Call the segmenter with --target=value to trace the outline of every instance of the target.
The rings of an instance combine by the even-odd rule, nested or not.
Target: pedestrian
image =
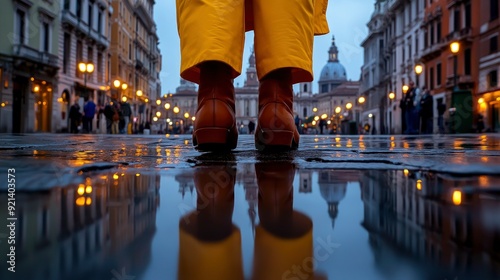
[[[82,117],[82,113],[80,111],[80,107],[78,103],[79,98],[75,98],[75,102],[74,103],[70,108],[69,116],[70,122],[70,133],[75,133],[75,134],[79,132],[78,126],[80,126]]]
[[[440,135],[445,133],[444,121],[444,117],[443,117],[446,110],[446,105],[444,104],[442,99],[438,99],[438,103],[437,107],[438,113],[438,125]]]
[[[106,118],[106,130],[108,134],[111,134],[112,132],[113,117],[115,110],[114,112],[113,102],[108,102],[104,109],[104,113]]]
[[[93,98],[89,98],[85,104],[84,107],[84,131],[87,133],[92,133],[93,129],[93,121],[96,111],[96,106],[92,99]]]
[[[118,103],[116,102],[114,102],[112,107],[113,113],[112,117],[111,134],[118,134],[119,132],[120,113],[120,109]]]
[[[484,118],[482,114],[478,114],[477,124],[476,128],[477,126],[477,131],[478,133],[482,133],[485,128],[484,122]]]
[[[225,0],[213,0],[199,1],[177,0],[177,19],[181,50],[181,77],[198,84],[198,106],[194,123],[193,144],[198,150],[212,150],[222,147],[235,148],[237,144],[238,132],[235,115],[235,94],[232,80],[241,74],[243,45],[246,31],[254,30],[257,75],[259,79],[259,108],[255,140],[255,146],[259,149],[284,146],[289,149],[298,148],[299,136],[293,117],[293,84],[313,80],[312,69],[312,48],[314,35],[328,34],[328,25],[326,19],[327,0],[298,0],[294,1],[282,0],[271,1],[263,0],[247,0],[243,1]]]
[[[432,134],[433,132],[433,98],[431,94],[430,95],[430,91],[425,88],[423,88],[423,92],[422,96],[420,100],[420,111],[421,125],[422,123],[421,129],[421,133],[428,134]]]
[[[131,118],[132,114],[132,110],[130,104],[127,102],[122,102],[121,105],[121,111],[123,118],[124,126],[122,130],[121,131],[122,134],[128,134],[129,129],[129,125]]]
[[[416,134],[418,129],[414,126],[418,123],[415,121],[416,115],[416,108],[415,103],[417,91],[412,80],[409,84],[409,88],[407,92],[404,97],[405,118],[406,128],[405,134]]]
[[[251,119],[248,124],[249,134],[254,134],[255,130],[255,124]]]

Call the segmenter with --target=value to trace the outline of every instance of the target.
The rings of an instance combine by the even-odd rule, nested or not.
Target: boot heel
[[[261,147],[258,147],[259,150],[264,149],[267,147],[280,148],[297,148],[293,138],[294,134],[292,131],[280,130],[261,129],[261,130],[257,132],[256,139],[256,144]]]
[[[237,142],[237,136],[232,135],[231,130],[224,128],[201,128],[196,130],[193,134],[193,141],[196,149],[203,151],[211,151],[224,150],[235,149]]]

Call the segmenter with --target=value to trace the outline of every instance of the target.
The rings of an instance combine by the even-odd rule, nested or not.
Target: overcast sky
[[[317,80],[321,70],[327,61],[328,57],[327,53],[331,43],[331,36],[335,35],[336,43],[339,49],[339,57],[340,61],[346,68],[348,80],[359,80],[361,67],[363,62],[363,49],[359,46],[368,33],[366,25],[373,11],[374,5],[374,0],[329,0],[327,16],[330,28],[330,34],[315,37],[313,63],[313,68],[315,80],[313,84],[313,88],[316,93],[317,89]],[[175,92],[175,88],[179,85],[180,54],[179,41],[176,24],[175,1],[173,0],[156,1],[155,10],[155,19],[157,24],[158,34],[160,41],[160,47],[163,58],[162,65],[162,71],[160,76],[162,84],[162,93]],[[234,81],[241,86],[244,82],[244,73],[248,63],[249,51],[253,44],[253,32],[247,32],[243,60],[243,73]]]

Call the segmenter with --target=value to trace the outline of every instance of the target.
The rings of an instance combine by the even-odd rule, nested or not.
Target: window
[[[466,28],[470,28],[471,26],[471,4],[470,2],[465,5],[465,26]]]
[[[440,63],[439,62],[436,66],[436,84],[438,87],[441,86],[442,78],[442,64]]]
[[[303,91],[304,92],[308,92],[308,88],[307,84],[304,84]]]
[[[133,44],[129,43],[129,59],[132,60],[132,45]]]
[[[67,74],[69,62],[71,50],[71,35],[67,33],[65,33],[64,36],[64,41],[63,60],[63,73]]]
[[[471,75],[471,64],[472,66],[471,57],[471,50],[470,48],[466,48],[464,52],[464,71],[465,75]]]
[[[77,77],[80,77],[81,74],[79,73],[78,68],[78,63],[82,62],[83,60],[83,48],[82,41],[78,40],[77,42],[76,55],[76,69]]]
[[[455,9],[454,14],[454,19],[453,23],[454,31],[459,31],[460,29],[460,11],[459,9]]]
[[[98,52],[97,63],[97,71],[100,77],[101,75],[102,77],[103,69],[103,56],[101,52]]]
[[[102,12],[101,9],[98,13],[98,21],[97,30],[99,34],[102,34]]]
[[[328,84],[323,84],[321,87],[321,92],[323,93],[328,92]]]
[[[83,1],[81,0],[76,0],[76,15],[79,20],[82,16],[83,5]]]
[[[433,45],[434,43],[434,36],[435,38],[434,34],[435,36],[434,29],[434,25],[431,25],[430,28],[430,45]]]
[[[489,54],[492,54],[497,52],[498,50],[498,36],[494,36],[490,38],[489,50]]]
[[[64,0],[64,4],[63,9],[65,10],[69,10],[70,8],[70,2],[72,1],[68,0]]]
[[[425,29],[424,34],[424,48],[427,48],[429,45],[429,36],[428,38],[429,34],[427,33],[429,33],[427,29]]]
[[[437,44],[441,39],[442,33],[441,21],[438,21],[436,25],[436,40]]]
[[[18,9],[16,12],[16,23],[17,33],[16,31],[17,37],[17,42],[20,44],[26,44],[26,38],[27,40],[26,33],[26,15],[25,11]]]
[[[430,83],[429,88],[430,90],[434,89],[434,69],[435,68],[431,67],[429,73],[430,79]]]
[[[41,48],[42,52],[49,52],[50,48],[50,27],[48,23],[44,22],[41,26]]]
[[[88,9],[88,22],[89,28],[92,28],[93,24],[93,6],[91,2],[89,2]]]
[[[488,73],[488,80],[489,88],[493,88],[498,86],[498,74],[497,70],[495,70]]]
[[[498,19],[499,15],[499,0],[490,0],[490,21],[492,21]]]
[[[92,47],[88,47],[87,60],[88,63],[93,63],[94,58],[93,55],[93,49]]]

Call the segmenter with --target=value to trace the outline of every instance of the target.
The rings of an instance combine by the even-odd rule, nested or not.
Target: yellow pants
[[[181,48],[181,77],[192,82],[199,83],[199,64],[206,61],[222,61],[233,68],[233,79],[241,73],[245,31],[254,30],[255,37],[254,42],[257,72],[259,80],[273,70],[288,67],[293,68],[292,75],[293,83],[313,81],[312,66],[312,58],[313,36],[328,33],[328,25],[326,21],[326,14],[327,0],[177,0],[177,22]]]

